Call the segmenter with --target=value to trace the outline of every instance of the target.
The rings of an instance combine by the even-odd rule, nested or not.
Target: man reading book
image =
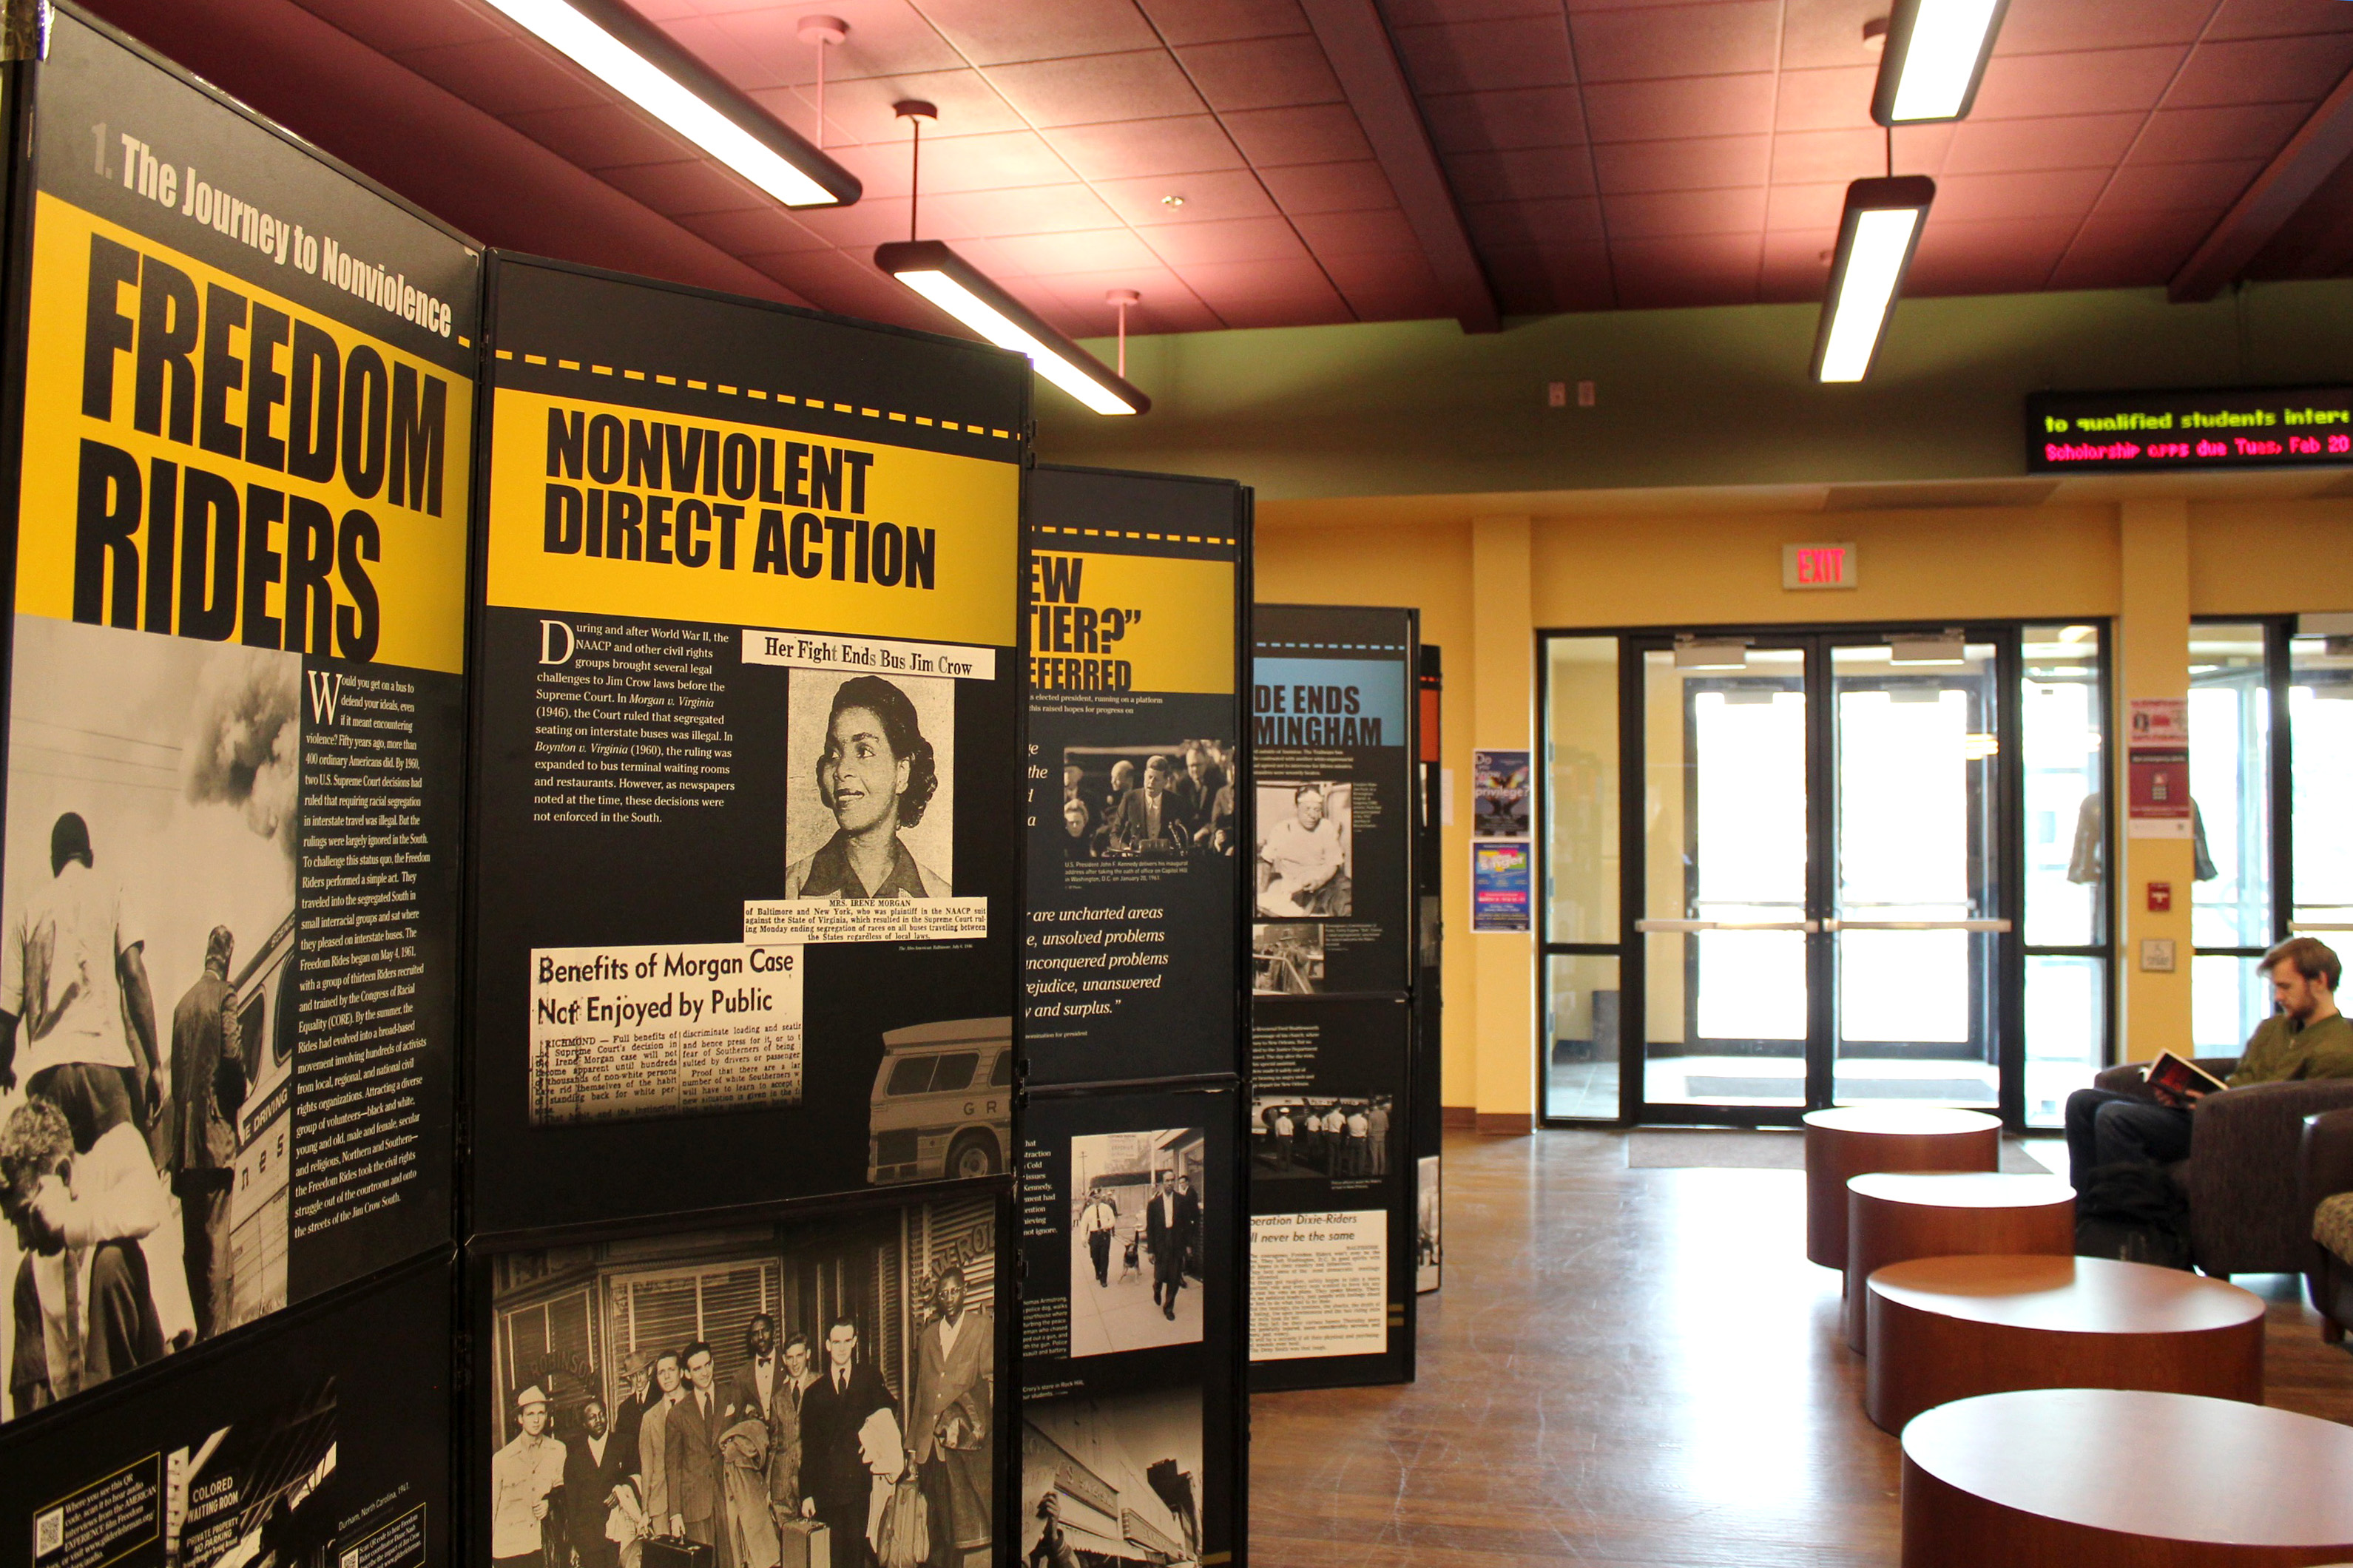
[[[2258,968],[2268,976],[2278,1012],[2256,1027],[2225,1088],[2294,1079],[2353,1078],[2353,1026],[2339,1012],[2333,997],[2342,974],[2338,956],[2314,938],[2296,936],[2266,952]],[[2069,1099],[2065,1120],[2073,1185],[2083,1192],[2092,1168],[2117,1161],[2166,1164],[2189,1157],[2193,1105],[2211,1091],[2189,1086],[2189,1074],[2151,1075],[2149,1098],[2098,1089],[2078,1089]]]

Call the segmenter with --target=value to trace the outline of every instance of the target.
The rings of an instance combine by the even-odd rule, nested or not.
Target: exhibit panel
[[[1213,1089],[1037,1097],[1025,1110],[1020,1207],[1023,1299],[1018,1545],[1023,1560],[1065,1561],[1066,1550],[1086,1560],[1229,1563],[1246,1555],[1247,1413],[1242,1391],[1240,1195],[1235,1135],[1239,1090]]]
[[[37,1568],[238,1568],[247,1563],[361,1563],[372,1568],[433,1568],[450,1562],[451,1265],[447,1249],[390,1277],[292,1310],[256,1334],[187,1358],[164,1376],[139,1376],[42,1417],[0,1470],[0,1560]]]
[[[970,344],[526,258],[495,256],[491,268],[474,807],[473,1222],[478,1235],[1010,1170],[1018,837],[1019,519],[1030,371],[1020,357]]]
[[[1202,1027],[1207,1019],[1235,1020],[1239,947],[1236,937],[1246,815],[1239,691],[1250,492],[1231,481],[1039,467],[1031,473],[1028,503],[1027,626],[1030,667],[1026,793],[1029,922],[1023,942],[1026,1081],[1042,1086],[1238,1073],[1239,1027]]]
[[[0,952],[0,1089],[1,1184],[10,1219],[0,1247],[19,1306],[4,1331],[8,1416],[17,1417],[448,1243],[450,1220],[465,603],[480,254],[461,237],[74,8],[51,13],[45,56],[10,68],[21,131],[11,181],[5,461],[16,486]]]
[[[618,1227],[578,1227],[469,1258],[478,1377],[467,1414],[470,1561],[602,1563],[650,1559],[658,1542],[722,1552],[721,1563],[854,1565],[880,1560],[980,1568],[1004,1561],[1002,1514],[1011,1446],[1000,1434],[1013,1397],[999,1373],[1011,1347],[1012,1277],[998,1250],[1012,1209],[1007,1182],[761,1210],[734,1210]]]

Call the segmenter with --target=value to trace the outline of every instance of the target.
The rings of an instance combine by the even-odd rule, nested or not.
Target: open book
[[[2180,1097],[2221,1091],[2228,1087],[2226,1083],[2189,1060],[2178,1056],[2168,1050],[2161,1052],[2145,1071],[2145,1080],[2153,1086],[2165,1089]]]

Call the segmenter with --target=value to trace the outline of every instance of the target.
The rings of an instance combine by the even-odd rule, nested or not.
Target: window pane
[[[2101,924],[2105,850],[2103,716],[2098,680],[2101,632],[2095,626],[2028,626],[2023,628],[2021,713],[2025,839],[2024,940],[2028,946],[2087,946],[2105,942]]]
[[[2027,1124],[2038,1127],[2063,1125],[2066,1098],[2075,1089],[2086,1087],[2103,1064],[2105,962],[2099,959],[2030,956],[2025,959],[2026,1058],[2024,1097]]]
[[[1546,715],[1547,844],[1547,941],[1616,944],[1620,941],[1619,750],[1618,640],[1613,637],[1556,637],[1547,639],[1547,711]]]
[[[2191,788],[2203,851],[2197,858],[2191,940],[2200,948],[2267,947],[2272,938],[2269,791],[2269,693],[2265,676],[2263,627],[2258,624],[2197,624],[2190,628],[2189,734]]]
[[[2353,637],[2296,637],[2290,641],[2290,710],[2294,872],[2292,923],[2318,928],[2313,933],[2341,950],[2353,933],[2353,811],[2348,811],[2348,790],[2353,790]]]
[[[2237,1055],[2256,1026],[2274,1011],[2268,984],[2256,969],[2258,960],[2208,954],[2192,959],[2193,1045],[2200,1055]]]
[[[1545,999],[1546,1037],[1548,1043],[1546,1079],[1546,1114],[1551,1117],[1614,1120],[1619,1116],[1620,961],[1615,956],[1551,956],[1546,962],[1546,994]]]

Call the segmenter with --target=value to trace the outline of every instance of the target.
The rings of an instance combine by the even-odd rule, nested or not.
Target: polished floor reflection
[[[1515,1139],[1450,1138],[1446,1152],[1446,1289],[1422,1300],[1419,1381],[1412,1386],[1263,1394],[1253,1399],[1250,1552],[1264,1568],[1599,1561],[1616,1566],[1895,1564],[1899,1554],[1898,1448],[1861,1410],[1863,1363],[1843,1345],[1838,1275],[1804,1261],[1803,1173],[1732,1169],[1627,1169],[1624,1133],[1577,1131]],[[2318,1343],[2316,1319],[2284,1279],[2240,1280],[2269,1296],[2268,1403],[2338,1421],[2353,1421],[2353,1355]]]

